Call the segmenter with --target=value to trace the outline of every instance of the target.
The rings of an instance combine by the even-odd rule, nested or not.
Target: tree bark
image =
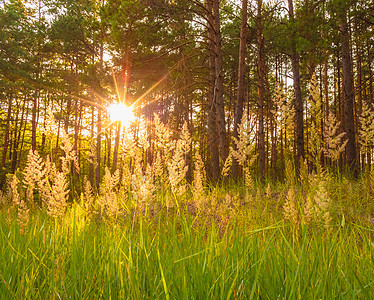
[[[209,87],[208,124],[207,140],[208,146],[208,172],[210,179],[212,183],[216,183],[218,179],[219,175],[219,149],[216,142],[217,140],[216,116],[215,91],[215,79],[216,75],[215,64],[215,58],[214,35],[214,31],[213,24],[214,22],[212,8],[213,10],[213,5],[212,0],[206,0],[207,9],[209,14],[207,19],[208,23],[208,40],[209,62]]]
[[[223,94],[224,94],[223,73],[222,67],[223,61],[222,51],[221,44],[220,21],[219,10],[219,0],[213,0],[213,8],[214,26],[215,40],[214,38],[215,46],[215,69],[216,73],[215,84],[215,93],[216,99],[215,99],[217,118],[217,125],[219,141],[220,149],[219,151],[220,155],[221,162],[224,163],[228,155],[228,142],[226,130],[225,110],[225,106]]]
[[[96,186],[98,191],[101,179],[101,169],[100,171],[101,165],[101,121],[101,108],[98,108],[97,127],[97,136],[96,155]]]
[[[342,72],[344,88],[344,112],[345,128],[346,136],[348,140],[346,147],[346,163],[348,170],[354,177],[358,177],[359,173],[359,165],[357,157],[356,146],[355,128],[354,111],[354,99],[353,78],[351,61],[351,57],[349,41],[349,31],[347,17],[345,11],[340,18],[341,47],[342,59]]]
[[[112,128],[110,128],[107,130],[106,139],[106,157],[104,157],[104,166],[108,167],[109,171],[111,167],[111,154],[112,136]]]
[[[18,126],[20,107],[20,99],[15,99],[15,116],[14,120],[13,133],[12,132],[13,137],[10,143],[11,148],[9,150],[9,160],[11,160],[13,166],[13,162],[14,158],[17,159],[17,147],[18,149],[17,142],[17,134],[19,131]]]
[[[12,173],[14,173],[16,171],[18,159],[18,153],[20,150],[18,149],[21,137],[22,128],[24,123],[25,109],[26,104],[26,100],[24,99],[22,107],[21,120],[20,119],[19,129],[16,134],[14,143],[13,152],[14,152],[12,162]]]
[[[324,63],[324,74],[323,78],[324,84],[324,89],[325,107],[325,120],[327,120],[329,112],[329,102],[328,83],[328,60],[327,53],[326,49],[323,49]]]
[[[35,94],[33,99],[32,114],[32,142],[31,140],[32,146],[32,150],[35,151],[36,149],[36,137],[37,119],[36,121],[37,113],[38,99],[39,95],[39,91],[37,90],[36,89]]]
[[[94,129],[95,111],[94,106],[92,106],[91,109],[91,123],[90,134],[91,138],[90,145],[90,152],[93,156],[94,142]],[[93,157],[91,157],[92,162],[91,160],[89,167],[89,173],[90,181],[93,186],[94,182],[94,176],[95,178],[94,171],[95,173],[94,162],[95,158]]]
[[[369,40],[366,41],[367,49],[367,61],[369,72],[369,78],[372,79],[373,77],[371,63],[370,47]],[[369,84],[370,102],[371,103],[373,103],[374,98],[373,87],[373,80],[370,80]],[[370,150],[367,154],[367,161],[369,168],[370,171],[371,169],[371,152]]]
[[[264,120],[264,109],[265,87],[265,64],[264,41],[263,33],[262,14],[262,0],[258,0],[257,3],[258,8],[257,9],[257,43],[258,47],[257,51],[258,57],[258,116],[258,132],[259,170],[260,179],[264,179],[265,168],[265,143]]]
[[[358,39],[357,37],[356,44],[356,65],[357,75],[356,79],[357,83],[357,96],[358,104],[357,102],[358,107],[356,107],[355,114],[355,121],[357,125],[355,128],[356,129],[355,134],[358,135],[358,129],[362,127],[359,121],[359,118],[362,114],[362,103],[363,99],[362,94],[362,69],[361,65],[362,65],[361,51]],[[361,152],[360,143],[357,143],[357,156],[362,158],[361,159],[361,167],[363,171],[365,168],[365,159],[366,157],[364,152]]]
[[[9,95],[8,104],[7,117],[5,129],[4,143],[3,147],[2,160],[2,165],[5,169],[6,161],[6,157],[9,144],[10,125],[11,115],[12,101],[12,97],[13,96]]]
[[[292,41],[291,56],[291,60],[293,76],[294,85],[295,103],[296,143],[296,147],[295,168],[297,176],[299,175],[300,159],[305,157],[304,150],[304,139],[303,116],[303,103],[302,99],[300,83],[299,64],[299,60],[298,55],[296,51],[296,45],[294,33],[293,32]],[[288,0],[289,11],[289,15],[291,23],[295,23],[294,14],[293,4],[293,0]]]
[[[248,0],[242,0],[241,25],[240,38],[239,55],[238,76],[237,97],[236,101],[234,121],[233,136],[234,139],[238,139],[238,127],[241,121],[243,114],[244,92],[245,66],[246,45],[247,35],[247,10]],[[233,160],[232,170],[233,178],[238,179],[240,171],[238,163],[236,160]],[[237,150],[237,145],[233,141],[233,150]]]
[[[366,42],[367,46],[367,62],[369,73],[369,78],[371,79],[369,83],[370,99],[370,103],[373,103],[374,101],[374,95],[373,82],[374,80],[372,80],[373,78],[373,73],[371,57],[371,51],[370,53],[371,47],[369,42],[369,38]]]
[[[65,119],[64,129],[66,133],[67,135],[68,133],[70,123],[70,119],[71,103],[71,99],[72,98],[68,97],[66,110]]]
[[[56,161],[57,161],[59,149],[59,142],[61,127],[61,118],[59,118],[58,121],[58,125],[56,141],[55,150],[54,156]],[[60,110],[61,114],[62,116],[63,114],[63,100],[61,100]],[[52,161],[52,158],[51,159]]]
[[[119,146],[121,131],[121,123],[119,122],[118,121],[117,126],[116,132],[115,143],[113,153],[112,174],[113,173],[114,173],[117,168],[117,164],[118,156]]]

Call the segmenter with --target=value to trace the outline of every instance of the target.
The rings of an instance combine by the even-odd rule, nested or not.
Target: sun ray
[[[137,99],[134,101],[133,106],[138,105],[139,101],[140,102],[150,93],[159,85],[170,75],[172,71],[178,67],[181,63],[187,59],[188,58],[183,58],[179,61],[171,68],[169,70],[166,74],[153,85],[143,94]],[[151,101],[154,102],[155,102],[155,100]]]
[[[113,79],[115,86],[115,88],[117,96],[118,101],[122,100],[120,98],[120,96],[118,86],[114,71],[113,66],[112,69],[112,73]]]

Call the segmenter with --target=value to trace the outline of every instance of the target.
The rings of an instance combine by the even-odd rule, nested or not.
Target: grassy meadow
[[[253,162],[257,159],[249,142],[248,126],[241,126],[239,146],[236,151],[232,150],[222,169],[222,181],[215,185],[209,184],[200,154],[196,151],[187,164],[191,141],[185,126],[177,139],[171,138],[171,131],[156,118],[154,130],[155,139],[153,160],[146,154],[150,146],[146,130],[133,129],[138,133],[124,134],[121,143],[121,162],[114,172],[106,168],[98,187],[81,174],[76,154],[67,135],[63,134],[61,147],[63,155],[51,161],[50,156],[30,151],[23,169],[8,175],[6,188],[0,195],[0,299],[285,299],[369,299],[374,297],[373,239],[374,183],[374,171],[357,180],[350,180],[333,170],[328,171],[317,164],[313,170],[303,161],[297,181],[292,160],[286,159],[283,174],[285,180],[256,180]],[[233,159],[238,161],[243,171],[243,179],[233,183],[228,175]],[[187,174],[190,167],[192,171],[190,180]]]
[[[374,228],[369,220],[361,218],[363,212],[345,210],[347,203],[358,190],[353,190],[345,194],[337,191],[335,211],[328,227],[315,223],[307,224],[305,219],[295,225],[285,218],[281,206],[277,206],[273,198],[266,198],[266,190],[256,193],[261,199],[251,198],[252,202],[233,203],[244,199],[232,197],[200,213],[190,205],[170,206],[161,198],[156,209],[138,211],[131,209],[117,218],[111,219],[88,213],[80,203],[74,203],[63,217],[52,218],[42,210],[35,210],[29,214],[28,226],[24,227],[10,211],[3,210],[1,216],[0,259],[0,299],[219,299],[370,299],[374,294],[374,245],[372,241]],[[333,188],[345,190],[348,183],[341,183]],[[360,189],[359,183],[351,183],[352,188]],[[283,193],[279,185],[278,198]],[[220,196],[223,190],[215,192]]]

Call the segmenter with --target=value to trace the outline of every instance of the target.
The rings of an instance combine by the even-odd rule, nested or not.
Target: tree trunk
[[[101,179],[101,169],[100,171],[101,165],[101,124],[101,108],[98,108],[97,128],[97,136],[96,155],[96,164],[97,162],[96,169],[96,185],[98,191],[99,187]]]
[[[219,150],[221,162],[224,163],[228,155],[228,141],[226,131],[225,106],[223,94],[224,94],[223,73],[222,67],[223,61],[221,43],[220,23],[219,8],[219,0],[213,0],[213,8],[214,24],[215,40],[214,38],[215,46],[215,70],[216,74],[215,83],[215,99],[217,118],[217,125],[220,150]]]
[[[94,124],[95,110],[93,105],[91,108],[91,123],[90,134],[91,138],[90,145],[90,152],[93,156],[94,142]],[[93,185],[94,181],[94,176],[95,178],[94,171],[95,173],[94,162],[95,158],[91,156],[91,160],[89,168],[89,175],[91,184]]]
[[[38,89],[37,91],[36,89],[33,101],[32,112],[32,142],[31,140],[32,146],[32,150],[35,151],[36,149],[36,136],[37,120],[36,122],[37,109],[39,93]]]
[[[9,144],[9,139],[10,125],[11,115],[12,101],[12,97],[13,96],[9,95],[8,104],[7,117],[5,129],[4,143],[3,147],[2,160],[2,165],[5,169],[6,161],[6,157]]]
[[[245,66],[246,45],[247,35],[247,8],[248,0],[242,0],[241,25],[240,39],[239,54],[238,77],[237,95],[237,99],[235,109],[233,136],[234,139],[238,139],[238,127],[241,121],[243,114],[244,92]],[[232,170],[233,178],[238,179],[240,171],[239,166],[236,160],[233,160]],[[237,145],[233,141],[233,149],[237,151]]]
[[[370,99],[370,103],[372,103],[374,102],[374,98],[373,79],[373,72],[371,58],[371,53],[370,51],[371,47],[368,39],[366,42],[367,46],[367,62],[369,73],[369,79],[370,79],[369,83]]]
[[[106,160],[104,156],[104,165],[108,167],[109,171],[111,167],[111,154],[112,136],[112,128],[110,128],[107,130],[106,139],[106,158]]]
[[[325,120],[327,120],[329,112],[329,102],[328,83],[328,60],[327,53],[326,49],[323,49],[324,65],[324,74],[323,78],[324,84],[324,89],[325,107]]]
[[[295,112],[296,134],[296,146],[295,169],[298,177],[300,164],[300,159],[304,157],[304,140],[303,117],[303,104],[300,85],[299,62],[298,53],[297,55],[296,48],[295,37],[293,33],[292,41],[291,58],[294,85],[295,103]],[[295,24],[294,15],[293,4],[293,0],[288,0],[289,12],[290,21]]]
[[[61,127],[61,118],[59,118],[58,123],[57,135],[56,140],[55,151],[54,155],[56,161],[57,160],[59,151],[59,142]],[[63,114],[63,100],[61,100],[60,110],[61,114],[62,116]],[[52,161],[52,158],[51,159]]]
[[[356,63],[357,75],[356,79],[357,83],[357,96],[358,104],[357,102],[358,107],[355,111],[355,121],[357,125],[355,134],[358,136],[358,129],[361,128],[361,124],[359,122],[359,118],[362,114],[362,103],[363,99],[362,94],[362,69],[361,64],[362,66],[361,59],[362,61],[361,55],[361,51],[358,39],[356,41]],[[363,171],[365,168],[365,160],[366,156],[365,153],[360,151],[360,145],[361,144],[357,143],[357,149],[358,157],[361,157],[361,167]]]
[[[264,120],[264,109],[265,87],[265,64],[264,41],[263,33],[262,14],[262,0],[258,0],[257,3],[258,8],[257,9],[257,42],[258,48],[257,52],[258,56],[258,145],[259,157],[258,155],[259,163],[259,174],[261,179],[265,178],[264,177],[265,169],[265,143]]]
[[[70,119],[69,117],[71,109],[71,99],[72,98],[68,97],[66,110],[65,119],[64,129],[67,135],[68,133],[70,123]]]
[[[16,171],[18,158],[18,152],[20,151],[18,148],[20,142],[22,129],[24,123],[25,109],[26,104],[26,100],[24,99],[22,107],[21,120],[20,119],[19,129],[16,134],[15,136],[14,147],[14,152],[12,162],[12,173],[14,173]]]
[[[44,111],[43,126],[44,130],[46,127],[46,123],[47,107],[48,107],[50,103],[50,98],[48,93],[46,96],[46,101],[44,107]],[[45,151],[46,135],[44,131],[42,134],[42,140],[40,150],[41,148],[41,153],[45,154],[44,153]]]
[[[209,62],[209,86],[208,127],[207,137],[208,149],[209,154],[208,157],[208,172],[210,179],[212,183],[216,183],[218,179],[219,175],[219,149],[217,145],[216,110],[216,106],[215,102],[216,98],[215,91],[215,79],[216,75],[215,66],[215,58],[214,35],[213,21],[214,22],[212,11],[213,5],[211,0],[207,0],[208,20],[208,40]]]
[[[78,101],[79,100],[75,99],[74,108],[74,149],[76,152],[77,154],[78,150],[79,131],[79,124],[80,120],[79,118],[79,114],[82,109],[82,105],[81,101],[79,107],[78,105]]]
[[[26,120],[22,130],[22,137],[20,142],[19,153],[20,153],[20,157],[22,157],[22,154],[25,137],[25,133],[27,128],[27,114],[26,115]],[[25,109],[27,113],[29,106],[29,103],[25,96],[24,101],[25,105],[26,103],[26,107]],[[17,162],[15,170],[19,165],[20,163],[20,159],[18,159]]]
[[[369,40],[366,41],[367,47],[367,63],[369,71],[369,78],[372,79],[373,77],[371,63],[370,47]],[[370,102],[371,103],[373,104],[374,99],[373,86],[373,80],[370,80],[369,84]],[[367,154],[367,162],[369,167],[369,171],[371,168],[371,152],[370,150]]]
[[[19,114],[20,110],[20,106],[18,100],[20,99],[15,99],[15,116],[13,130],[13,137],[11,141],[10,142],[11,149],[9,151],[9,160],[11,160],[13,165],[14,158],[15,159],[17,159],[17,147],[18,149],[17,140],[17,135],[20,130],[19,130],[18,126]]]
[[[118,156],[119,146],[121,131],[121,124],[122,123],[118,122],[117,125],[115,141],[114,149],[113,154],[113,160],[112,169],[112,173],[114,173],[117,168],[117,164]]]
[[[355,129],[354,110],[354,100],[353,77],[352,70],[350,49],[349,40],[349,32],[347,18],[346,13],[343,13],[340,19],[341,46],[342,60],[342,72],[344,88],[344,103],[345,105],[344,110],[345,128],[346,136],[348,140],[346,147],[346,164],[350,173],[356,178],[359,174],[359,166],[357,158],[356,145]]]

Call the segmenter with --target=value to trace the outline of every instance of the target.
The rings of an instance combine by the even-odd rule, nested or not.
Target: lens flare
[[[122,103],[113,103],[107,108],[111,121],[114,122],[118,121],[121,122],[122,126],[126,126],[135,121],[135,117],[132,106],[128,106]]]

